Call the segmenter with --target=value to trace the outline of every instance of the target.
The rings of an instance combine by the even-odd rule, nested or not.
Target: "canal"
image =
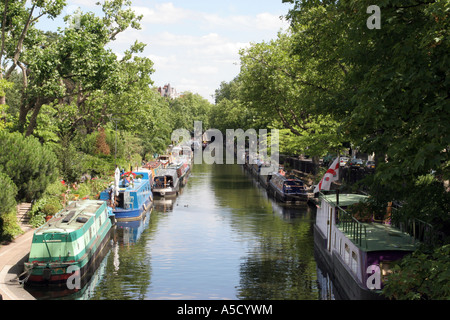
[[[188,182],[178,197],[172,201],[156,199],[152,211],[140,222],[118,223],[113,234],[111,244],[90,282],[78,293],[64,298],[69,299],[113,300],[170,299],[197,300],[241,299],[264,300],[272,299],[285,300],[317,300],[321,298],[317,266],[314,257],[313,225],[315,217],[313,208],[306,206],[283,206],[271,199],[252,177],[238,165],[203,165],[193,165]],[[42,289],[35,296],[44,299],[56,296]]]

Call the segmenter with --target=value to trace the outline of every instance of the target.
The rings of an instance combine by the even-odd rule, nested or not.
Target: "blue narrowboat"
[[[117,221],[131,221],[141,219],[142,215],[149,211],[151,207],[153,199],[151,188],[151,171],[144,171],[142,172],[128,172],[121,175],[120,180],[117,177],[117,171],[114,185],[101,192],[100,199],[107,201],[109,206],[111,207]]]
[[[294,178],[289,178],[279,173],[277,173],[270,178],[269,185],[269,191],[273,194],[276,199],[283,202],[294,201],[308,201],[308,194],[304,184],[300,179]]]

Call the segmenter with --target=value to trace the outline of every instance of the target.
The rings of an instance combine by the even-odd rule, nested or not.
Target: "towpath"
[[[18,275],[23,272],[23,265],[28,256],[31,245],[34,229],[28,224],[27,213],[30,208],[30,204],[20,204],[18,207],[18,220],[24,233],[9,243],[0,247],[0,299],[7,300],[35,300],[35,298],[24,289],[18,280]]]

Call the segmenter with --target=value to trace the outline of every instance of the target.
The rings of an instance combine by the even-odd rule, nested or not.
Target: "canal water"
[[[319,289],[322,276],[314,258],[313,226],[315,215],[314,209],[307,206],[284,206],[268,197],[266,191],[239,165],[203,165],[193,165],[188,182],[178,197],[172,201],[156,199],[152,210],[142,221],[131,223],[118,223],[112,235],[111,245],[91,281],[76,294],[64,297],[70,299],[113,300],[175,299],[192,300],[224,299],[281,300],[316,300],[324,298]],[[40,298],[51,297],[40,289]]]

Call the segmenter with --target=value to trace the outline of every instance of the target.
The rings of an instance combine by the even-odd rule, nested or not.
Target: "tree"
[[[25,3],[16,4],[14,8],[7,5],[4,9],[5,22],[11,16],[16,16],[19,11],[25,24],[29,21],[29,27],[25,28],[27,36],[22,33],[19,40],[20,54],[11,58],[11,51],[18,52],[9,48],[9,36],[8,31],[12,28],[10,24],[4,24],[4,46],[7,56],[12,62],[12,66],[4,76],[9,76],[16,66],[20,66],[22,73],[23,91],[18,122],[18,130],[30,136],[36,128],[38,116],[45,104],[50,105],[58,110],[64,123],[60,128],[71,128],[60,135],[72,134],[81,125],[86,125],[90,131],[95,130],[107,115],[110,107],[97,103],[91,103],[93,99],[110,94],[118,94],[129,89],[130,83],[149,78],[152,62],[146,58],[132,57],[134,53],[142,51],[144,45],[137,42],[126,52],[124,57],[120,62],[107,46],[121,32],[130,27],[139,28],[139,20],[143,17],[136,15],[129,7],[132,2],[125,0],[119,1],[105,1],[102,6],[104,17],[97,17],[92,13],[76,13],[77,24],[69,23],[73,17],[65,17],[69,25],[55,33],[47,33],[34,29],[34,22],[42,16],[43,8],[37,17],[25,19],[26,13],[32,14],[36,8],[34,2],[31,8],[27,8]],[[46,10],[51,13],[50,17],[57,16],[65,3],[61,1],[52,1],[44,5]],[[123,70],[133,64],[135,75]],[[89,115],[97,116],[95,121]],[[75,105],[77,113],[72,113]],[[69,107],[68,113],[65,108]]]
[[[394,186],[398,193],[391,196],[400,198],[402,189],[413,184],[418,177],[434,170],[440,182],[450,178],[449,162],[450,120],[448,74],[450,61],[446,58],[449,47],[448,31],[449,23],[447,17],[450,4],[446,1],[434,1],[426,2],[389,0],[380,5],[382,21],[380,29],[368,29],[366,24],[369,1],[296,1],[289,15],[293,25],[310,23],[312,32],[311,37],[315,40],[319,55],[331,57],[345,70],[343,80],[333,96],[336,103],[325,104],[317,111],[330,114],[341,121],[341,131],[362,151],[377,154],[376,184]],[[304,31],[299,36],[304,38]],[[315,16],[323,18],[318,21]]]
[[[192,131],[194,127],[194,121],[202,121],[204,130],[206,130],[210,127],[209,124],[209,114],[211,107],[211,103],[199,95],[189,92],[185,92],[182,96],[176,99],[169,101],[170,110],[174,115],[174,124],[173,130],[180,129],[186,129]]]
[[[253,44],[249,49],[241,51],[241,71],[238,77],[242,83],[241,98],[248,108],[254,109],[258,114],[267,119],[272,119],[272,126],[284,130],[284,141],[289,144],[288,148],[317,157],[338,150],[342,144],[341,135],[336,134],[338,125],[335,119],[328,115],[317,112],[325,101],[329,101],[339,84],[342,72],[339,68],[329,69],[326,76],[320,72],[322,67],[320,58],[304,50],[297,50],[295,41],[299,41],[300,36],[295,37],[290,31],[285,33],[280,33],[277,39],[266,43]],[[301,38],[302,42],[308,40]]]
[[[0,155],[0,170],[7,174],[18,188],[16,200],[19,201],[23,200],[30,201],[39,197],[45,189],[47,185],[53,182],[57,176],[57,160],[55,155],[49,147],[41,144],[35,137],[25,137],[19,133],[9,133],[3,130],[0,134],[0,145],[2,145],[2,152]]]
[[[19,66],[24,72],[24,66],[22,62],[24,48],[28,46],[32,43],[36,43],[43,34],[35,29],[35,25],[42,16],[47,16],[52,19],[59,15],[66,3],[64,0],[41,1],[35,0],[31,1],[30,7],[27,7],[25,1],[16,1],[6,0],[0,4],[0,11],[2,12],[1,27],[0,69],[0,81],[5,79],[8,80],[15,69]],[[5,95],[0,93],[0,105],[5,104]],[[6,70],[3,70],[3,66],[8,66]]]

